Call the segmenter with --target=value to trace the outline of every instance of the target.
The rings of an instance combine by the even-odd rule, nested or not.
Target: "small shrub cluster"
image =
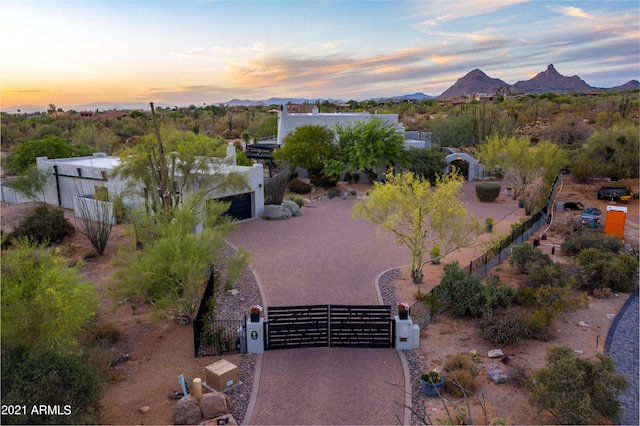
[[[10,235],[11,240],[25,237],[40,243],[48,242],[52,244],[58,244],[66,237],[71,236],[75,233],[75,229],[69,220],[65,218],[63,210],[51,207],[45,204],[40,204],[23,218],[15,229]]]
[[[289,200],[293,201],[300,207],[302,207],[306,205],[307,201],[301,197],[291,196],[290,195]]]
[[[475,378],[479,372],[471,356],[467,354],[456,354],[448,357],[445,361],[443,367],[445,374],[445,381],[444,388],[455,397],[460,397],[472,395],[476,388]]]
[[[572,234],[568,240],[561,244],[561,249],[564,255],[571,256],[577,256],[582,251],[586,249],[593,248],[601,252],[617,253],[623,250],[623,242],[615,236],[591,232],[581,232]]]
[[[324,189],[328,189],[333,187],[337,185],[337,180],[334,179],[324,175],[314,174],[315,175],[311,175],[310,180],[311,184],[316,185],[316,186]]]
[[[509,306],[517,297],[517,291],[495,279],[486,286],[483,286],[479,279],[469,274],[460,268],[458,262],[453,262],[445,265],[439,289],[442,295],[450,304],[452,311],[452,315],[459,317],[478,318],[499,308]]]
[[[527,243],[523,243],[515,246],[512,248],[509,260],[509,265],[517,268],[520,273],[527,274],[532,270],[544,267],[544,266],[553,264],[553,262],[549,256],[544,254],[539,248]]]
[[[591,292],[597,289],[608,288],[615,292],[622,292],[629,293],[635,291],[638,284],[637,277],[638,259],[627,253],[602,252],[595,248],[589,248],[581,251],[577,258],[577,262],[584,270],[584,277],[581,287]]]
[[[510,345],[526,339],[535,339],[544,341],[548,341],[551,336],[549,327],[541,327],[536,325],[535,321],[531,320],[529,313],[519,308],[509,309],[502,313],[497,313],[490,315],[485,315],[476,325],[482,338],[490,342],[501,345]]]
[[[491,202],[495,200],[500,195],[501,185],[496,183],[482,182],[484,183],[478,183],[475,185],[475,189],[477,197],[480,201],[487,202]]]
[[[288,187],[289,192],[291,192],[299,194],[307,194],[311,192],[312,186],[312,185],[306,183],[298,179],[294,179],[289,182]]]

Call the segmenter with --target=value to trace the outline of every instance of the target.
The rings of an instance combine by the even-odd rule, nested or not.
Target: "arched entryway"
[[[459,170],[461,174],[466,180],[470,181],[474,180],[478,178],[478,160],[468,154],[464,153],[458,153],[454,152],[446,156],[445,158],[447,162],[450,166],[455,167]]]

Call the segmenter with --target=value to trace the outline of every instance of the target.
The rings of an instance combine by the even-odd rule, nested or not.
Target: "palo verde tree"
[[[484,143],[479,145],[476,152],[479,161],[483,163],[488,172],[499,175],[503,175],[513,189],[513,199],[526,198],[527,194],[527,188],[537,179],[542,178],[544,187],[549,188],[553,182],[554,178],[567,163],[567,156],[565,151],[557,145],[546,141],[542,142],[536,146],[532,146],[526,137],[509,137],[496,135],[488,138]]]
[[[282,148],[278,149],[274,154],[275,159],[288,163],[295,167],[302,167],[308,170],[310,175],[318,173],[324,166],[327,161],[337,158],[338,148],[335,139],[335,133],[329,128],[318,125],[304,125],[298,127],[284,138]]]
[[[25,169],[17,178],[6,181],[4,185],[23,195],[34,202],[44,203],[46,200],[46,186],[52,175],[52,169],[40,169],[34,164]]]
[[[224,244],[223,239],[233,227],[232,219],[225,214],[230,204],[211,200],[204,204],[188,196],[180,205],[173,209],[173,213],[170,219],[163,215],[151,216],[142,211],[135,226],[143,230],[137,232],[140,243],[144,246],[144,250],[133,250],[123,254],[117,261],[118,269],[115,273],[116,281],[113,294],[116,299],[124,297],[137,297],[148,303],[157,314],[165,316],[181,323],[188,323],[195,313],[201,293],[202,285],[206,280],[207,272],[216,261],[220,260],[219,250]],[[248,263],[248,257],[246,251],[240,250],[232,263]],[[197,235],[195,230],[198,225],[202,225],[202,229]]]
[[[77,347],[77,337],[93,316],[97,307],[97,300],[93,286],[81,280],[77,268],[68,266],[68,260],[56,251],[47,250],[46,244],[34,243],[26,238],[19,238],[14,243],[14,248],[3,252],[1,269],[2,273],[1,288],[1,325],[2,347],[25,346],[32,348],[46,348],[66,352],[74,352]]]
[[[354,171],[363,172],[372,183],[376,180],[375,167],[392,168],[397,165],[404,165],[406,161],[406,151],[404,145],[405,138],[399,126],[376,117],[368,121],[359,121],[347,124],[338,124],[335,128],[339,138],[338,143],[339,152],[337,160],[327,161],[324,170],[326,175],[336,178],[345,171]]]
[[[397,242],[408,247],[411,252],[411,275],[414,283],[418,285],[423,281],[423,267],[429,260],[439,260],[456,249],[470,245],[476,235],[482,231],[479,222],[475,217],[467,218],[466,210],[463,203],[459,200],[463,179],[458,174],[450,174],[437,178],[434,187],[427,180],[411,172],[396,174],[389,172],[385,176],[386,182],[376,182],[368,196],[354,206],[353,216],[367,220],[377,225],[379,236],[382,232],[391,233]],[[426,254],[432,250],[426,246],[431,240],[441,249],[437,259],[425,259]]]

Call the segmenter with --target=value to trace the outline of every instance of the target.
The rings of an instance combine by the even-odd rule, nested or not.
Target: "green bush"
[[[452,311],[452,315],[459,317],[467,317],[476,318],[481,316],[485,307],[486,299],[480,280],[460,268],[457,261],[445,265],[444,270],[440,284],[440,289],[444,298],[449,301]]]
[[[500,184],[484,182],[485,183],[477,183],[475,186],[476,195],[480,201],[487,202],[491,202],[495,200],[500,194],[501,188]]]
[[[22,347],[3,348],[1,355],[2,382],[1,393],[3,405],[23,405],[28,402],[28,410],[24,416],[1,415],[2,424],[100,424],[102,411],[101,401],[104,391],[104,384],[96,368],[84,363],[79,355],[67,354],[45,349],[28,350]],[[50,407],[58,405],[60,410],[68,410],[68,415],[60,415],[32,412],[31,407],[42,405]]]
[[[290,196],[289,199],[290,200],[295,202],[299,207],[304,207],[306,204],[308,202],[304,199],[300,197],[292,196]]]
[[[487,285],[485,285],[483,290],[485,295],[485,304],[484,311],[487,313],[499,308],[511,306],[512,302],[518,300],[518,291],[515,289],[499,281],[499,279],[489,279]]]
[[[65,237],[72,236],[75,232],[75,228],[64,216],[63,210],[51,207],[45,204],[40,204],[33,210],[26,215],[11,234],[11,239],[16,239],[20,237],[26,237],[39,243],[47,241],[52,244],[59,244]]]
[[[564,255],[571,256],[576,256],[583,250],[591,248],[595,248],[603,252],[619,253],[623,248],[623,244],[621,240],[615,236],[591,232],[582,232],[578,233],[572,234],[568,240],[562,243],[561,248]]]
[[[529,268],[529,274],[525,276],[522,282],[525,287],[532,288],[536,288],[544,285],[548,285],[554,287],[568,285],[575,287],[583,280],[582,268],[578,265],[574,263],[567,264],[557,263],[537,265],[537,267]]]
[[[289,182],[288,187],[289,192],[291,192],[299,194],[307,194],[311,192],[312,186],[312,185],[306,183],[298,179],[294,179]]]
[[[619,413],[620,405],[618,398],[620,392],[628,386],[628,382],[623,376],[616,373],[614,361],[609,357],[601,353],[596,353],[596,360],[583,359],[576,355],[572,349],[566,346],[550,348],[546,357],[546,366],[532,373],[532,378],[527,384],[531,405],[540,411],[544,410],[550,412],[560,424],[602,424],[604,419],[612,420]]]
[[[313,176],[312,174],[310,180],[311,184],[315,185],[324,189],[328,189],[333,187],[337,185],[337,180],[324,175],[322,175],[314,174]]]
[[[523,243],[515,246],[512,248],[509,260],[509,266],[515,266],[522,274],[529,274],[534,269],[543,267],[546,265],[551,265],[553,262],[549,256],[543,253],[539,248],[527,243]]]
[[[595,248],[590,248],[581,251],[576,260],[581,265],[584,270],[584,279],[581,286],[591,292],[595,289],[600,288],[609,288],[615,292],[622,292],[629,293],[635,291],[638,284],[637,277],[638,263],[638,259],[630,254],[626,253],[622,253],[602,252]]]

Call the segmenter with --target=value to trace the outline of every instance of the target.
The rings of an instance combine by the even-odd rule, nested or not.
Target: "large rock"
[[[291,210],[281,205],[265,205],[264,212],[264,218],[268,220],[283,220],[291,218],[292,214]]]
[[[173,417],[174,424],[178,425],[193,424],[198,424],[202,419],[201,410],[196,399],[189,394],[178,401],[174,410]]]
[[[293,216],[296,217],[300,216],[304,213],[303,212],[299,205],[295,202],[291,200],[287,200],[282,203],[282,207],[283,206],[290,210]]]
[[[492,363],[489,368],[487,374],[489,379],[492,383],[497,384],[506,382],[510,378],[502,366],[498,364]]]
[[[208,419],[217,417],[231,413],[231,402],[228,396],[219,392],[211,392],[209,393],[203,394],[200,400],[200,407],[203,418]]]

